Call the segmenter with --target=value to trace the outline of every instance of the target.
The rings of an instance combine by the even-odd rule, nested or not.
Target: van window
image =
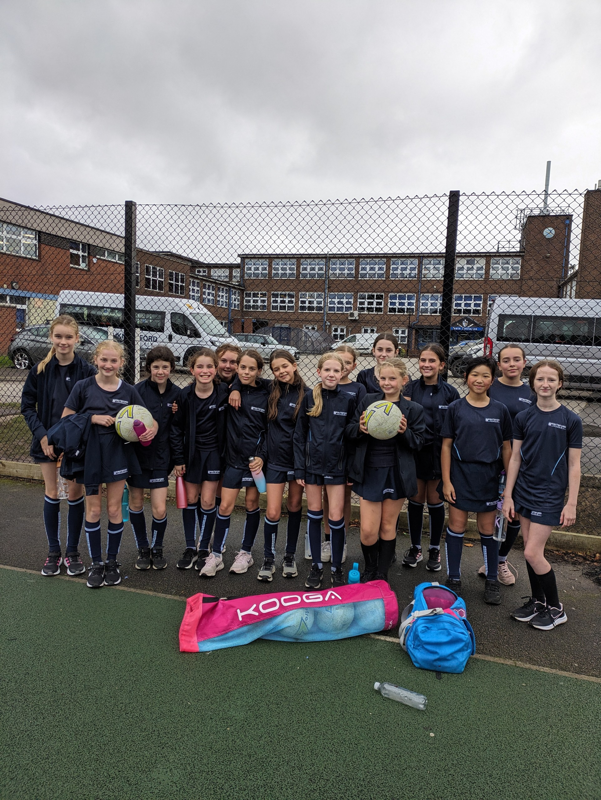
[[[162,332],[164,331],[164,325],[165,313],[163,312],[145,310],[141,311],[136,310],[135,316],[136,320],[136,327],[143,331]]]
[[[534,322],[531,342],[536,343],[578,345],[591,346],[593,342],[594,319],[588,318],[560,317],[543,316],[534,318]]]
[[[185,336],[191,338],[199,338],[199,334],[196,329],[183,313],[173,312],[171,315],[171,327],[174,334]]]
[[[211,314],[209,312],[205,313],[190,312],[190,316],[197,325],[208,334],[221,337],[228,336],[228,332],[218,320]]]
[[[521,315],[509,315],[500,315],[499,319],[497,335],[497,340],[503,342],[509,342],[522,343],[530,341],[530,336],[532,317]]]
[[[356,341],[356,335],[352,335],[348,337],[347,336],[346,342],[351,343],[357,342]]]
[[[60,313],[72,315],[77,322],[93,326],[123,328],[124,309],[96,306],[91,306],[76,304],[64,304],[60,305]],[[143,331],[162,332],[164,328],[164,312],[143,310],[136,310],[136,327]]]

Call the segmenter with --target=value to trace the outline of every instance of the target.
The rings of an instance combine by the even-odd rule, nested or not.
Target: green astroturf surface
[[[472,659],[463,675],[442,675],[416,670],[397,645],[365,637],[330,643],[288,644],[267,641],[207,654],[179,654],[177,634],[185,606],[180,601],[105,588],[92,592],[79,580],[66,581],[0,568],[2,607],[1,647],[0,798],[124,800],[131,798],[269,800],[413,799],[418,800],[508,798],[551,800],[601,798],[601,684]],[[384,699],[372,689],[375,680],[395,682],[428,696],[426,713]]]

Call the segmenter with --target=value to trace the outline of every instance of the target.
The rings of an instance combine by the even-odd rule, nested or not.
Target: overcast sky
[[[127,198],[143,203],[204,203],[238,201],[327,199],[442,194],[448,191],[542,190],[547,159],[552,160],[552,189],[592,188],[601,177],[601,45],[601,2],[590,0],[222,0],[3,0],[0,31],[0,66],[2,70],[2,113],[0,117],[0,196],[28,204],[120,203]]]

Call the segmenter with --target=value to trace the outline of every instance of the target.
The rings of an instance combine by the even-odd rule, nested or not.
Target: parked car
[[[17,369],[29,369],[46,356],[50,348],[49,335],[49,325],[26,327],[13,336],[8,350],[8,354]],[[76,352],[83,358],[91,362],[95,348],[100,341],[108,338],[108,334],[106,329],[83,325],[79,325],[80,339]]]
[[[462,378],[463,376],[466,362],[472,358],[483,355],[484,338],[474,340],[467,340],[460,343],[449,348],[448,367],[454,377]]]
[[[271,335],[259,333],[236,333],[235,335],[241,346],[254,349],[265,358],[268,359],[271,354],[274,350],[281,349],[290,352],[297,361],[299,360],[299,352],[297,348],[288,345],[284,345],[279,342]]]

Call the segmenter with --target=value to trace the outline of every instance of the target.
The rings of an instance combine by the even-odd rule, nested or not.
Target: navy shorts
[[[196,450],[193,458],[191,464],[187,466],[184,476],[184,481],[194,484],[200,484],[206,481],[218,482],[221,477],[221,464],[219,455],[216,450],[207,450],[209,451]]]
[[[416,477],[421,480],[425,481],[434,480],[439,480],[442,476],[440,460],[440,447],[435,443],[423,445],[422,449],[413,453],[416,467]]]
[[[283,470],[276,467],[267,467],[265,474],[267,484],[281,484],[295,481],[295,474],[294,469],[288,470]]]
[[[227,466],[224,472],[223,479],[222,488],[235,489],[254,487],[255,483],[251,473],[249,469],[238,469],[233,467]]]
[[[395,466],[390,467],[372,468],[366,469],[365,478],[363,483],[353,483],[353,491],[365,500],[372,502],[382,502],[385,500],[393,500],[404,499],[407,495],[401,479]]]
[[[333,476],[331,475],[319,475],[311,473],[306,473],[305,479],[305,483],[311,485],[317,485],[321,486],[328,485],[346,485],[346,479],[344,475]]]
[[[517,503],[514,503],[516,513],[532,522],[547,526],[556,526],[560,524],[561,514],[563,509],[553,510],[537,508],[527,508]]]
[[[167,470],[156,470],[144,469],[140,474],[130,476],[127,481],[129,486],[133,488],[151,489],[160,488],[167,488],[169,484]]]
[[[481,462],[465,462],[458,459],[452,458],[450,479],[455,489],[456,500],[451,505],[461,510],[470,512],[487,512],[496,511],[498,498],[499,470],[498,462],[487,463]],[[440,497],[444,501],[441,482],[438,488]]]

